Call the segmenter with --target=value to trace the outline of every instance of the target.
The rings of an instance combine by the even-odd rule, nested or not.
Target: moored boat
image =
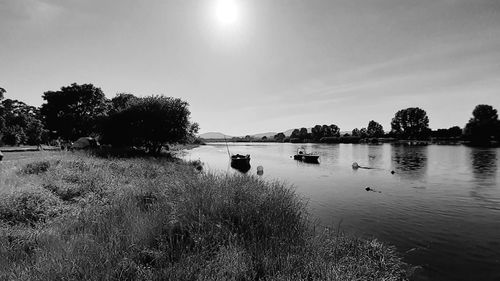
[[[230,156],[231,162],[231,167],[236,169],[242,172],[246,172],[249,170],[250,170],[251,165],[250,164],[250,155],[248,155],[234,154]]]
[[[304,148],[300,148],[296,151],[298,152],[292,157],[296,160],[297,160],[310,163],[319,163],[319,155],[312,153],[306,153],[305,149]]]

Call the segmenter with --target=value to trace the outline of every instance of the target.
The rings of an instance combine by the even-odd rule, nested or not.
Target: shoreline
[[[267,279],[283,280],[296,279],[300,276],[317,276],[311,280],[385,279],[406,280],[408,265],[404,264],[395,249],[375,240],[366,240],[341,235],[327,229],[318,231],[307,215],[307,206],[288,186],[266,182],[258,178],[238,175],[218,175],[197,171],[191,163],[185,161],[147,158],[123,159],[102,159],[79,153],[58,155],[27,161],[12,163],[13,168],[3,172],[0,184],[8,184],[13,187],[25,182],[32,183],[4,196],[0,201],[0,239],[0,249],[6,250],[6,258],[0,260],[0,277],[23,274],[28,281],[38,277],[48,279],[68,278],[77,274],[84,279],[94,279],[125,272],[131,278],[193,279],[186,276],[208,279]],[[34,203],[38,211],[33,213],[18,203],[26,201]],[[26,256],[21,250],[28,245],[35,250]],[[17,241],[16,247],[5,239],[6,235]],[[126,229],[127,236],[117,235]],[[88,250],[79,251],[80,244]],[[95,233],[92,237],[85,233]]]

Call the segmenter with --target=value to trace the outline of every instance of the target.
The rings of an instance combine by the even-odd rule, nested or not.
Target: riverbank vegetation
[[[190,121],[189,103],[177,98],[158,96],[138,97],[129,93],[119,93],[111,99],[106,98],[101,89],[91,84],[78,84],[74,83],[59,90],[45,92],[42,96],[45,101],[39,109],[17,100],[4,99],[7,91],[0,87],[0,145],[21,145],[56,144],[55,139],[67,143],[89,136],[97,137],[100,142],[116,146],[138,146],[155,153],[169,143],[204,143],[196,135],[199,128],[198,124]],[[480,104],[476,106],[472,113],[472,117],[463,129],[458,126],[433,130],[429,128],[429,118],[426,111],[415,106],[397,111],[391,122],[391,129],[385,132],[382,125],[374,120],[369,121],[367,127],[343,131],[335,124],[316,125],[309,128],[302,127],[292,130],[289,135],[282,132],[275,135],[256,138],[250,136],[230,138],[229,141],[240,142],[291,142],[342,143],[412,141],[443,143],[468,143],[474,145],[494,145],[500,143],[500,123],[496,109],[489,105]]]
[[[198,124],[190,120],[189,104],[181,99],[157,95],[142,97],[121,93],[108,100],[101,89],[91,84],[78,84],[74,83],[59,90],[45,92],[42,96],[44,102],[40,108],[29,106],[20,101],[9,99],[2,100],[6,91],[2,89],[0,97],[0,146],[5,145],[16,146],[23,145],[56,144],[64,147],[71,146],[71,143],[82,137],[93,137],[103,144],[111,145],[115,147],[135,147],[143,149],[152,154],[158,154],[166,144],[201,142],[195,136],[199,128]]]
[[[362,240],[345,236],[336,231],[315,227],[307,213],[306,205],[291,189],[278,182],[266,182],[254,177],[239,175],[222,175],[200,172],[190,164],[179,160],[159,158],[103,159],[81,154],[62,153],[31,161],[1,163],[0,176],[0,280],[402,280],[406,278],[405,266],[393,249],[375,240]]]
[[[464,143],[472,145],[499,145],[500,141],[500,122],[496,109],[489,105],[477,105],[473,111],[473,116],[463,129],[458,126],[453,126],[449,128],[433,130],[429,128],[429,118],[425,110],[418,108],[408,108],[397,111],[391,122],[391,131],[385,132],[381,124],[373,120],[368,122],[368,126],[360,129],[356,128],[349,132],[341,132],[338,126],[334,124],[328,125],[316,125],[310,128],[303,127],[299,129],[294,129],[288,137],[283,131],[271,137],[253,138],[249,135],[244,138],[231,138],[230,141],[237,142],[281,142],[304,143],[381,143],[385,142],[406,143],[419,143],[423,144],[434,143]]]

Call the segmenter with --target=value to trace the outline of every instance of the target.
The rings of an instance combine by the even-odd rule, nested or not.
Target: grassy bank
[[[326,230],[319,230],[310,223],[304,202],[289,188],[279,183],[268,183],[253,177],[217,175],[198,172],[191,164],[173,160],[145,159],[101,159],[83,155],[62,153],[54,156],[47,156],[34,162],[20,161],[0,164],[0,280],[327,280],[405,280],[404,265],[392,249],[375,240],[369,241],[346,237]]]

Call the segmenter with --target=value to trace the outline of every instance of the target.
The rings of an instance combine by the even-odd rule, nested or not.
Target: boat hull
[[[250,162],[250,156],[248,155],[244,156],[238,155],[234,155],[232,156],[231,157],[231,167],[238,170],[239,171],[245,173],[249,171],[251,167]]]
[[[309,163],[319,163],[319,155],[312,155],[296,154],[295,156],[294,154],[294,159],[297,160]]]

